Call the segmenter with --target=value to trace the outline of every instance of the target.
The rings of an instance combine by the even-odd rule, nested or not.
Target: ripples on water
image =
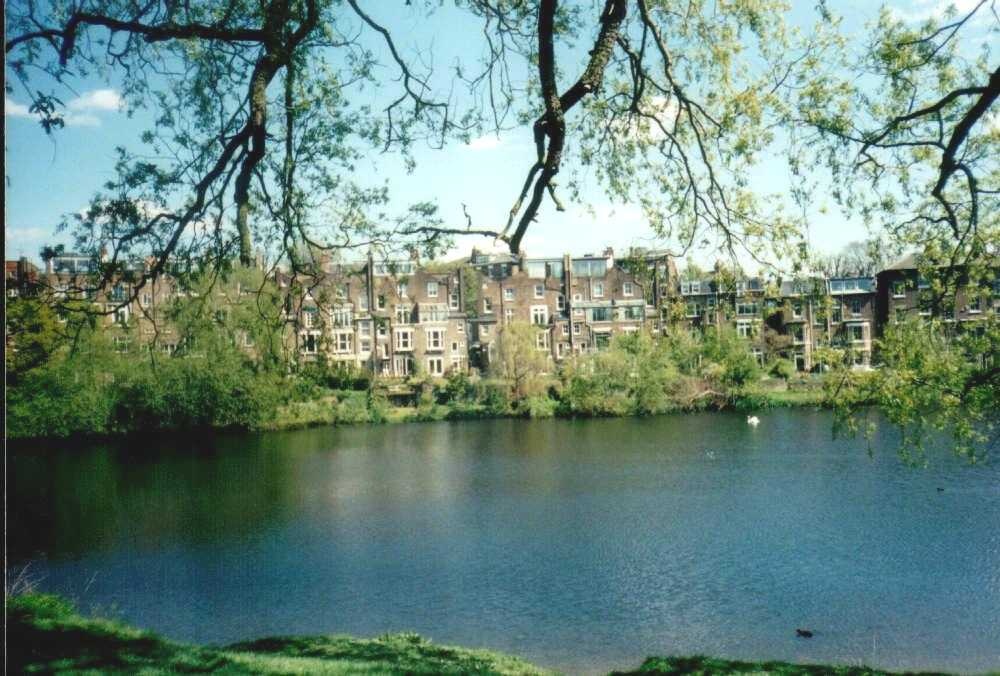
[[[574,673],[636,666],[647,654],[708,654],[743,658],[871,664],[890,668],[980,671],[1000,667],[1000,473],[995,465],[967,466],[944,450],[931,453],[929,469],[908,468],[894,453],[891,434],[876,438],[874,458],[859,441],[832,441],[828,413],[777,410],[752,429],[740,415],[711,414],[600,421],[492,421],[310,430],[301,432],[54,450],[25,449],[9,454],[8,543],[13,563],[30,563],[43,588],[79,599],[84,607],[118,608],[125,620],[185,641],[224,642],[268,634],[421,632],[438,642],[492,647]],[[814,639],[795,638],[796,627],[812,628]]]

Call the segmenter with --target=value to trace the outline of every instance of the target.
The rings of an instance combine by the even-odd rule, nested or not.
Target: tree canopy
[[[447,69],[433,70],[433,50],[412,56],[400,49],[392,32],[360,0],[298,0],[132,3],[81,0],[67,3],[12,2],[7,6],[7,66],[11,81],[22,88],[47,131],[56,134],[63,123],[61,94],[76,78],[97,73],[121,84],[127,111],[148,110],[154,124],[139,139],[140,150],[119,148],[116,177],[100,187],[88,211],[67,223],[81,251],[108,250],[107,280],[128,257],[156,257],[150,276],[164,272],[170,259],[253,260],[256,248],[303,270],[317,250],[366,248],[374,244],[441,250],[455,234],[476,234],[503,240],[515,254],[546,199],[562,210],[566,200],[587,201],[581,177],[591,173],[613,200],[640,204],[654,231],[684,252],[707,237],[756,253],[798,244],[796,224],[749,186],[750,170],[772,142],[781,113],[781,88],[808,45],[784,23],[785,4],[774,0],[733,3],[690,2],[683,10],[656,0],[606,0],[580,4],[463,0],[455,6],[482,27],[481,55]],[[390,213],[390,187],[356,175],[356,161],[377,152],[408,157],[418,139],[440,146],[486,130],[499,131],[528,123],[536,145],[521,186],[510,186],[512,208],[484,225],[444,223],[430,200]],[[378,89],[377,104],[359,103],[363,88]],[[425,0],[419,8],[431,17],[441,5]]]
[[[416,248],[438,254],[457,236],[474,235],[504,242],[514,254],[549,208],[587,202],[594,179],[609,201],[639,205],[652,231],[678,258],[707,245],[796,268],[808,259],[801,216],[790,213],[827,187],[845,210],[861,214],[892,247],[921,251],[921,271],[941,298],[963,284],[976,288],[995,277],[1000,246],[1000,69],[992,49],[1000,26],[994,0],[982,0],[914,22],[887,7],[861,40],[850,40],[827,1],[818,2],[815,30],[796,31],[783,0],[712,1],[600,0],[578,3],[510,0],[406,0],[429,22],[442,11],[457,11],[479,29],[478,53],[441,68],[432,39],[418,52],[402,49],[382,5],[361,0],[149,0],[72,0],[43,3],[18,0],[6,4],[7,91],[19,86],[47,133],[57,134],[64,123],[63,98],[79,78],[97,75],[121,86],[127,112],[145,111],[152,124],[134,143],[118,148],[114,177],[98,187],[86,213],[68,216],[66,225],[81,253],[108,252],[93,283],[102,286],[126,273],[126,261],[143,258],[152,262],[135,275],[132,294],[170,268],[222,271],[235,260],[248,267],[260,251],[269,265],[285,265],[295,274],[312,272],[326,252]],[[362,158],[399,157],[413,170],[416,143],[437,147],[519,127],[530,128],[535,147],[525,161],[523,183],[509,187],[512,208],[483,222],[448,223],[431,197],[400,207],[389,185],[357,168]],[[983,412],[996,411],[1000,375],[991,320],[972,371],[954,371],[946,388]],[[772,195],[754,179],[762,163],[785,157],[797,182],[789,195]],[[879,249],[843,264],[866,275]]]

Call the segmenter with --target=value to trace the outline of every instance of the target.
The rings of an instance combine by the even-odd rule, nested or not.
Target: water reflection
[[[499,421],[308,430],[291,433],[185,440],[146,440],[81,449],[22,449],[10,455],[9,546],[13,561],[29,561],[46,576],[42,586],[106,607],[115,603],[129,620],[184,640],[227,641],[263,634],[337,632],[370,635],[392,630],[415,629],[441,642],[492,646],[574,673],[635,665],[645,654],[702,652],[736,657],[872,663],[895,668],[984,670],[1000,664],[1000,473],[992,466],[968,467],[942,450],[926,471],[905,467],[890,450],[868,457],[862,444],[832,440],[828,414],[784,410],[767,414],[755,429],[742,416],[713,414],[629,420],[567,421]],[[796,625],[818,630],[813,641],[794,638]]]

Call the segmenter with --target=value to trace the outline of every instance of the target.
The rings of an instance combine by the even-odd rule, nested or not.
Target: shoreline
[[[653,414],[589,415],[565,413],[557,408],[558,402],[545,398],[551,407],[542,410],[516,408],[522,401],[505,411],[492,410],[481,404],[454,405],[437,403],[426,406],[388,406],[376,418],[366,406],[363,410],[355,405],[343,416],[344,404],[367,394],[363,391],[341,391],[324,397],[287,403],[279,407],[274,417],[258,427],[213,427],[159,428],[90,434],[75,434],[64,436],[32,436],[8,437],[8,443],[15,447],[31,443],[57,443],[80,444],[127,441],[131,437],[153,432],[179,437],[209,434],[253,434],[290,431],[326,427],[476,420],[515,419],[548,419],[581,420],[634,418],[716,411],[748,412],[781,408],[830,408],[822,388],[789,390],[756,390],[740,393],[729,393],[722,402],[709,400],[698,406],[681,406]]]
[[[31,592],[7,595],[5,613],[7,629],[7,666],[13,673],[40,672],[80,673],[189,672],[243,674],[329,673],[440,674],[453,673],[549,675],[559,673],[495,651],[438,645],[414,633],[388,634],[369,639],[338,635],[268,637],[221,646],[208,646],[169,641],[150,631],[138,629],[116,620],[82,615],[69,601],[54,595]],[[637,668],[612,671],[614,675],[640,674],[727,673],[781,674],[787,676],[830,674],[842,676],[887,676],[896,673],[862,666],[801,664],[767,660],[756,662],[699,656],[647,657]]]
[[[355,421],[330,419],[322,413],[314,417],[289,415],[287,409],[296,407],[309,408],[316,402],[310,401],[289,403],[275,420],[259,429],[247,431],[272,432],[327,426],[340,426],[362,424],[389,424],[492,419],[601,419],[641,418],[657,415],[683,414],[710,411],[731,411],[746,412],[779,408],[796,408],[800,407],[829,408],[822,390],[755,391],[751,393],[730,395],[730,401],[723,405],[713,401],[701,406],[677,407],[654,414],[595,415],[565,414],[557,409],[534,416],[532,411],[515,409],[508,412],[496,412],[488,410],[486,406],[456,406],[445,404],[435,404],[429,407],[409,406],[397,406],[389,408],[383,420],[359,420]]]

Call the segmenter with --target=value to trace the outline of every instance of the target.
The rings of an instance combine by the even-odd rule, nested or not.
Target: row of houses
[[[962,326],[994,316],[1000,306],[1000,281],[978,288],[961,287],[953,303],[938,308],[927,302],[928,286],[919,274],[916,256],[908,256],[872,277],[804,277],[786,281],[734,275],[720,266],[707,274],[679,273],[673,259],[663,251],[633,250],[620,260],[610,248],[598,255],[539,258],[473,251],[469,258],[447,264],[421,264],[418,259],[384,260],[371,257],[355,263],[328,262],[308,278],[279,271],[273,278],[285,299],[284,315],[288,340],[301,361],[325,359],[399,379],[419,373],[435,376],[471,368],[486,369],[495,360],[503,327],[516,323],[533,325],[535,346],[556,364],[574,356],[606,348],[616,335],[642,331],[661,336],[673,331],[700,332],[731,326],[761,362],[776,357],[791,359],[800,372],[817,368],[819,351],[826,347],[843,347],[858,368],[871,366],[873,341],[889,323],[932,314]],[[167,275],[133,293],[124,280],[90,299],[107,313],[106,323],[123,349],[149,341],[157,311],[181,292]],[[39,287],[64,296],[95,265],[87,257],[68,254],[48,259],[44,273],[24,260],[6,263],[6,292],[12,296]],[[155,329],[160,349],[169,353],[178,346],[168,327]],[[249,332],[239,342],[247,350],[255,349]],[[229,290],[238,297],[250,289]]]

